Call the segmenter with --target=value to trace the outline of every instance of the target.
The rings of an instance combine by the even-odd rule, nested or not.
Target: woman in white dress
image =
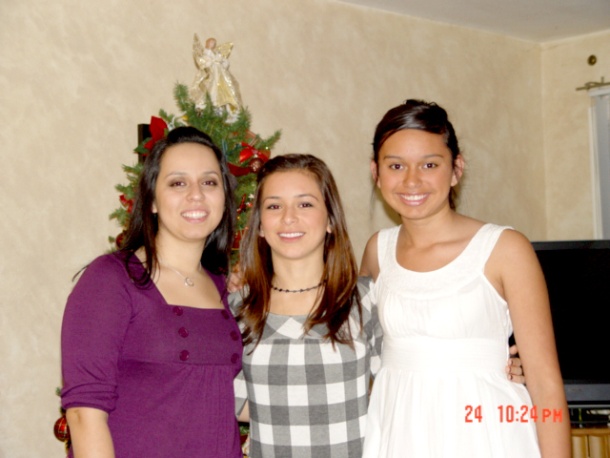
[[[557,458],[570,456],[570,423],[556,352],[548,299],[544,278],[530,243],[523,235],[513,229],[484,223],[455,212],[454,191],[463,173],[464,165],[454,130],[445,110],[433,103],[409,100],[388,111],[377,127],[373,144],[374,156],[371,167],[375,182],[387,204],[399,214],[402,225],[378,232],[367,243],[360,274],[372,275],[384,337],[381,368],[374,384],[369,409],[363,457],[404,457]],[[527,387],[508,382],[503,371],[513,327],[526,375]]]

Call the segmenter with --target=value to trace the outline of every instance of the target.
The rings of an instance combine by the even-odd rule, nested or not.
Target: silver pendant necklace
[[[184,285],[188,287],[194,287],[195,285],[193,279],[188,276],[183,275],[181,272],[171,266],[168,265],[159,261],[160,265],[167,268],[171,270],[181,277],[184,281]],[[201,269],[201,265],[199,265],[198,268],[199,272]]]

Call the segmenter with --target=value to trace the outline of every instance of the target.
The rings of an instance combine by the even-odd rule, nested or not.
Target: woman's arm
[[[62,372],[64,383],[62,391],[62,405],[65,409],[76,457],[114,457],[113,444],[107,422],[108,414],[116,407],[118,362],[122,348],[122,343],[132,316],[132,307],[130,295],[125,285],[135,289],[128,278],[121,261],[109,255],[97,259],[85,270],[69,296],[63,318],[61,336]]]
[[[239,422],[242,422],[246,423],[250,421],[249,406],[248,401],[246,401],[240,413],[237,418]]]
[[[375,281],[379,274],[379,263],[377,254],[378,250],[377,247],[377,243],[378,233],[375,233],[369,240],[365,248],[361,263],[359,275],[365,277],[372,277]]]
[[[375,295],[373,288],[373,283],[370,277],[360,277],[358,281],[358,288],[361,299],[364,334],[367,340],[367,351],[370,362],[371,381],[376,375],[381,365],[381,353],[382,349],[383,333],[379,318]],[[354,337],[358,334],[353,329]]]
[[[513,325],[515,336],[526,377],[527,386],[538,415],[536,425],[539,444],[543,458],[558,458],[571,456],[570,422],[556,350],[548,296],[544,277],[531,244],[521,233],[507,229],[501,236],[486,268],[486,275],[507,301]],[[543,412],[551,412],[550,416],[544,417]]]
[[[66,412],[66,417],[70,431],[71,446],[74,454],[74,458],[115,458],[113,443],[107,423],[108,418],[108,414],[101,410],[93,408],[83,407],[69,408]]]

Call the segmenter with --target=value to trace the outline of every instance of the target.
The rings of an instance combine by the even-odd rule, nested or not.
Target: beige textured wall
[[[582,87],[586,82],[593,81],[599,82],[603,76],[606,81],[610,80],[610,31],[580,38],[545,44],[542,52],[544,114],[543,123],[545,127],[544,136],[545,166],[547,177],[547,239],[585,239],[594,237],[593,225],[592,174],[596,174],[590,165],[590,127],[588,121],[591,98],[586,91],[576,91],[576,87]],[[587,61],[590,55],[597,56],[597,63],[591,67]]]
[[[59,338],[61,316],[73,273],[107,248],[106,238],[118,231],[107,216],[119,203],[112,187],[125,179],[120,166],[133,160],[137,123],[147,122],[160,108],[176,112],[172,92],[175,82],[190,83],[195,71],[191,56],[192,34],[235,43],[230,67],[240,84],[243,98],[253,115],[253,130],[266,136],[281,127],[284,136],[273,153],[310,152],[325,158],[335,173],[343,196],[358,257],[371,232],[392,223],[379,203],[372,204],[368,164],[373,127],[385,110],[410,96],[438,101],[451,112],[469,164],[462,209],[475,217],[515,226],[533,238],[545,238],[547,227],[545,212],[548,192],[551,220],[557,220],[554,193],[565,192],[560,179],[545,184],[542,126],[543,101],[540,45],[321,0],[196,1],[108,1],[104,3],[63,0],[48,2],[25,0],[17,2],[0,2],[0,152],[2,160],[0,171],[0,352],[0,431],[0,458],[62,457],[63,447],[53,436],[51,427],[58,416],[59,400],[53,392],[60,383]],[[579,213],[572,217],[576,234],[588,231]],[[566,143],[587,143],[570,138],[570,129],[561,129]],[[582,131],[587,119],[573,119]],[[575,166],[561,172],[570,174]]]

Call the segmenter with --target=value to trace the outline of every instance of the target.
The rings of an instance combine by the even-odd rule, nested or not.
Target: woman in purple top
[[[234,412],[233,378],[241,369],[242,338],[227,305],[225,279],[233,233],[234,202],[225,157],[208,136],[191,127],[178,127],[155,145],[145,164],[130,225],[120,251],[97,258],[85,270],[68,299],[62,329],[62,367],[64,382],[62,399],[71,433],[71,456],[81,457],[241,457],[238,427]]]

